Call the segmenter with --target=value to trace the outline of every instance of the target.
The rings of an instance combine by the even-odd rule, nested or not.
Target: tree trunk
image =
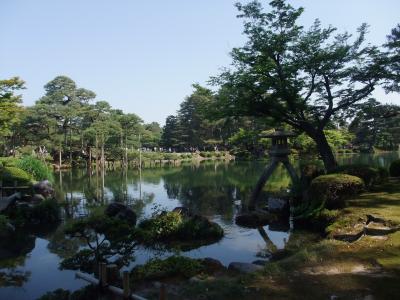
[[[323,161],[326,170],[329,171],[334,169],[337,165],[337,163],[331,148],[329,144],[323,131],[318,129],[316,130],[311,131],[313,132],[307,132],[309,135],[315,142],[317,146],[318,151]]]

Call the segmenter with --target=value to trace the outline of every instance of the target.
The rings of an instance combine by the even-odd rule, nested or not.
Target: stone
[[[268,200],[268,209],[270,212],[277,213],[286,212],[289,208],[289,203],[288,199],[275,197],[269,197]]]
[[[15,193],[8,197],[6,197],[0,198],[0,212],[6,210],[7,210],[8,207],[13,206],[16,202],[16,201],[21,199],[21,193],[17,192],[19,193]]]
[[[136,225],[137,217],[134,211],[130,208],[125,205],[120,203],[115,202],[108,205],[105,211],[105,214],[110,217],[114,217],[128,222],[129,224],[134,226]]]
[[[35,194],[35,196],[34,194],[30,200],[30,202],[35,203],[33,204],[37,204],[45,200],[45,197],[41,194]]]
[[[207,272],[208,273],[214,273],[220,271],[225,270],[225,268],[223,264],[218,260],[209,257],[205,257],[207,258],[201,259],[201,261]]]
[[[54,194],[54,190],[51,185],[51,183],[47,180],[43,180],[33,185],[33,189],[35,193],[36,194],[40,194],[44,196],[46,198],[51,196]]]
[[[262,266],[250,263],[236,262],[231,262],[228,267],[228,270],[231,271],[242,273],[247,273],[245,274],[253,273],[264,269],[263,268]]]

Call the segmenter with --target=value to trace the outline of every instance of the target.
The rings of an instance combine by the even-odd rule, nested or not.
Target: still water
[[[178,206],[188,207],[191,211],[208,217],[222,226],[226,236],[218,243],[179,253],[187,256],[197,258],[211,257],[219,260],[226,266],[232,261],[251,262],[258,259],[268,258],[269,253],[277,249],[282,249],[291,236],[291,230],[288,226],[264,226],[265,235],[254,229],[248,229],[237,226],[234,222],[235,215],[239,212],[241,204],[246,203],[251,191],[267,162],[210,162],[146,169],[139,173],[136,169],[124,173],[119,170],[107,171],[104,177],[82,170],[76,170],[54,174],[57,199],[67,204],[63,212],[64,219],[73,218],[86,215],[91,207],[105,205],[113,201],[118,201],[129,204],[140,219],[148,217],[153,213],[162,209],[170,210]],[[86,282],[76,279],[72,271],[58,269],[60,261],[78,250],[80,245],[65,238],[62,224],[53,228],[33,228],[28,236],[26,233],[19,235],[11,242],[0,241],[0,299],[35,299],[46,292],[59,288],[75,290],[85,286]],[[374,155],[348,155],[337,157],[340,164],[357,163],[386,167],[395,159],[399,158],[399,152]],[[285,190],[290,186],[290,180],[283,168],[278,168],[266,186],[267,191]],[[149,258],[157,256],[167,256],[173,253],[157,252],[147,249],[136,249],[135,258],[129,267],[146,262]],[[298,166],[299,161],[295,160],[293,165]]]

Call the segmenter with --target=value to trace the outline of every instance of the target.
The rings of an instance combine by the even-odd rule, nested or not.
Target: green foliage
[[[61,268],[78,269],[88,272],[93,272],[98,262],[105,262],[113,256],[118,255],[119,259],[115,262],[121,266],[128,264],[133,260],[133,252],[136,245],[133,239],[134,230],[127,222],[116,218],[108,217],[102,212],[98,213],[96,212],[85,218],[73,220],[65,226],[65,232],[69,237],[83,239],[86,243],[88,248],[81,250],[73,256],[66,259],[61,262]]]
[[[323,28],[318,18],[308,30],[298,23],[304,8],[294,8],[285,0],[274,0],[269,3],[270,7],[265,9],[259,1],[253,1],[235,4],[239,11],[238,17],[244,20],[245,45],[232,49],[232,68],[225,69],[223,73],[212,81],[220,87],[216,100],[217,110],[221,117],[236,116],[269,116],[279,123],[285,123],[304,132],[318,144],[318,149],[327,169],[333,168],[336,164],[333,154],[323,130],[329,125],[334,117],[370,95],[379,81],[379,67],[375,62],[380,53],[377,48],[364,43],[367,30],[366,24],[362,24],[358,30],[358,35],[353,39],[351,33],[337,34],[334,27]]]
[[[16,162],[16,167],[17,167],[23,170],[32,175],[33,179],[38,180],[36,181],[48,180],[52,180],[53,176],[51,171],[44,162],[34,157],[30,156],[25,156]]]
[[[319,176],[312,180],[310,187],[309,194],[313,208],[321,208],[321,209],[325,207],[329,209],[336,208],[340,208],[344,206],[346,199],[359,193],[364,189],[364,183],[362,179],[358,177],[345,174],[329,174]]]
[[[32,178],[28,173],[21,169],[16,167],[3,167],[1,168],[0,169],[0,177],[3,183],[3,185],[8,186],[13,186],[15,181],[18,185],[30,185],[32,182]]]
[[[400,177],[400,160],[395,160],[397,161],[393,161],[390,166],[389,170],[390,176],[396,177]]]
[[[149,241],[156,241],[163,240],[167,239],[176,234],[179,230],[183,223],[183,218],[180,213],[174,212],[162,212],[161,214],[150,219],[144,220],[139,224],[139,229],[141,229],[143,233],[142,234],[142,238]]]
[[[21,99],[21,95],[15,95],[15,92],[25,88],[24,85],[24,81],[17,77],[15,77],[8,79],[4,80],[0,80],[0,137],[4,137],[3,138],[12,134],[12,127],[20,122],[20,115],[23,109],[20,107]],[[3,141],[2,140],[0,143],[1,145]]]
[[[141,265],[137,266],[132,270],[131,275],[132,275],[131,279],[134,283],[139,280],[151,280],[167,278],[180,277],[190,278],[197,274],[201,273],[204,269],[204,267],[199,260],[197,260],[181,256],[172,256],[163,260],[157,258],[149,260],[145,265]]]
[[[378,182],[382,181],[383,179],[384,178],[380,178],[380,172],[378,169],[370,167],[371,166],[360,164],[354,164],[352,165],[345,165],[339,166],[336,168],[330,171],[330,173],[337,173],[353,175],[362,179],[367,187],[369,187]]]
[[[208,219],[200,216],[184,217],[179,212],[163,212],[158,215],[146,220],[143,220],[139,225],[137,231],[137,238],[145,244],[150,245],[160,243],[166,243],[178,241],[184,241],[217,240],[223,237],[224,233],[222,228],[218,224],[208,221]]]
[[[82,300],[97,299],[101,299],[101,292],[97,286],[93,285],[89,285],[73,292],[67,291],[69,290],[59,289],[49,292],[48,292],[36,300]]]
[[[0,167],[4,166],[11,167],[15,167],[16,165],[16,161],[17,163],[18,159],[13,157],[0,157]]]

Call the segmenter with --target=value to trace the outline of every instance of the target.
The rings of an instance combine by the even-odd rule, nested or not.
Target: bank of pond
[[[113,284],[122,288],[122,279],[119,271],[129,270],[132,289],[146,297],[154,297],[160,290],[159,284],[166,280],[178,282],[199,281],[211,276],[217,277],[232,274],[250,273],[262,270],[267,263],[287,256],[292,245],[321,240],[324,236],[344,238],[333,224],[346,204],[347,199],[387,181],[389,176],[399,176],[399,152],[374,155],[350,155],[338,157],[340,166],[328,174],[323,171],[321,161],[295,158],[293,163],[301,177],[301,181],[294,186],[283,168],[278,168],[266,185],[259,200],[258,209],[254,212],[245,211],[251,192],[267,161],[235,162],[216,160],[210,162],[160,166],[141,170],[120,169],[100,171],[83,169],[50,172],[48,167],[31,157],[17,159],[1,158],[0,271],[0,299],[36,299],[48,293],[44,299],[83,299],[98,292],[87,286],[87,282],[75,278],[75,272],[79,271],[98,277],[98,263],[105,263],[117,269]],[[270,198],[288,202],[288,207],[272,214],[266,207]]]

